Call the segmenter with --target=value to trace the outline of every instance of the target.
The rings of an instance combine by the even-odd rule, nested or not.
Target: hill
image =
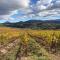
[[[2,24],[5,26],[11,27],[22,28],[26,28],[39,29],[60,29],[60,19],[55,19],[57,20],[43,20],[45,21],[39,20],[29,20],[24,22],[22,21],[14,23],[6,22]]]

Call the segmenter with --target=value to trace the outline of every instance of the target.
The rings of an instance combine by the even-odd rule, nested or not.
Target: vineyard
[[[59,60],[60,56],[59,58],[60,54],[60,30],[37,30],[27,29],[23,29],[9,28],[0,28],[0,60]]]

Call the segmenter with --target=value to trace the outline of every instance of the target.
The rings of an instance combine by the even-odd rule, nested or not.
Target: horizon
[[[48,20],[47,18],[47,20],[43,20],[31,19],[31,20],[21,21],[10,21],[6,20],[0,21],[0,23],[10,22],[11,23],[23,22],[29,21],[33,21],[33,20],[36,21],[56,21],[60,20],[60,19],[52,19]]]
[[[51,20],[60,19],[60,0],[4,0],[0,1],[0,23],[7,22],[5,21],[13,22],[26,21],[31,20],[35,20],[33,19],[38,20]]]

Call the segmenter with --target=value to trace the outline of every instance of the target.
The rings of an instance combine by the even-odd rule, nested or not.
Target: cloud
[[[53,6],[50,8],[54,8],[52,9],[56,8],[60,8],[60,0],[57,0],[54,4],[53,2]]]
[[[31,19],[35,18],[39,18],[43,17],[44,19],[44,17],[55,16],[55,17],[60,15],[60,0],[38,0],[36,4],[29,5],[29,8],[25,9],[24,8],[19,10],[19,12],[24,12],[22,14],[20,13],[23,17],[22,17],[23,19],[25,15],[25,17],[33,18]],[[17,18],[19,17],[18,15]]]
[[[27,0],[0,0],[0,19],[5,19],[5,16],[7,18],[11,16],[13,14],[14,14],[15,11],[20,9],[23,8],[25,9],[29,7],[29,2],[31,1]]]
[[[15,10],[22,8],[27,8],[29,5],[29,0],[0,0],[0,15],[5,15],[10,13]]]
[[[36,0],[38,1],[34,4],[30,4],[31,2],[31,0],[0,0],[0,21],[1,19],[10,20],[15,20],[13,19],[18,18],[20,19],[22,16],[22,18],[26,18],[24,17],[28,18],[29,16],[29,18],[42,17],[56,16],[60,15],[60,0]],[[11,16],[16,16],[14,18]],[[20,18],[19,18],[19,17],[20,17]]]
[[[32,9],[35,15],[38,16],[42,17],[55,16],[60,15],[60,0],[39,0],[39,2],[38,0],[36,4],[31,7],[34,9]]]

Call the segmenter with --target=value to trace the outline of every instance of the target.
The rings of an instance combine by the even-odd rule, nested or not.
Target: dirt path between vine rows
[[[49,54],[50,59],[53,60],[60,60],[60,55]]]
[[[20,43],[20,41],[21,40],[17,39],[4,46],[0,47],[0,53],[5,54],[9,52],[9,50],[10,50],[16,46],[16,45]],[[54,54],[48,53],[48,58],[49,56],[50,60],[60,60],[60,54],[58,55],[57,53],[56,55]],[[28,59],[33,60],[35,59],[32,59],[29,57],[30,58],[26,57],[22,57],[22,59],[20,60],[30,60]]]
[[[0,53],[2,54],[6,54],[8,52],[18,44],[21,42],[19,41],[21,40],[17,39],[13,41],[4,46],[1,46],[0,49]]]

